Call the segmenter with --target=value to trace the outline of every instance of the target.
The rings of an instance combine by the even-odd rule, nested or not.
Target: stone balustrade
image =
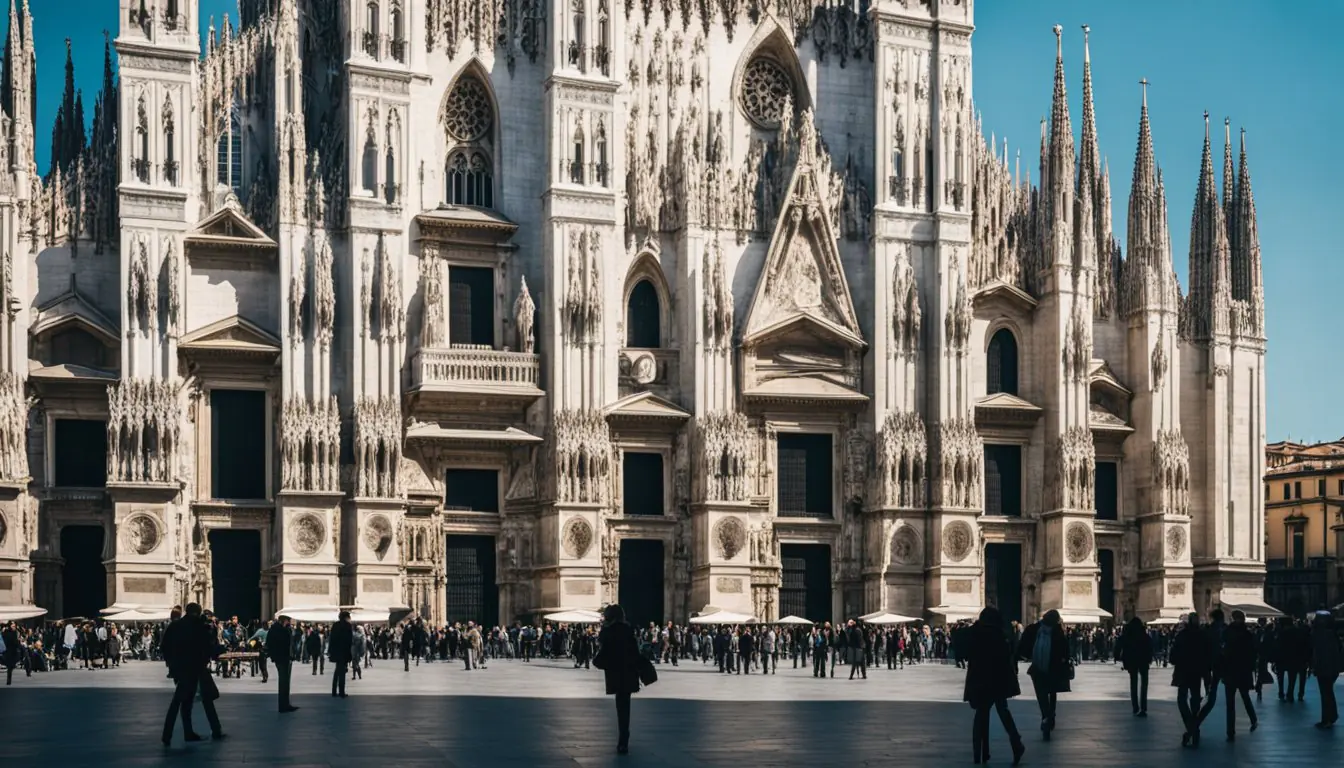
[[[457,345],[450,348],[430,348],[419,350],[414,356],[411,364],[412,388],[435,388],[444,387],[463,390],[480,389],[484,390],[511,389],[537,390],[540,374],[540,356],[536,354],[496,350],[484,345]]]

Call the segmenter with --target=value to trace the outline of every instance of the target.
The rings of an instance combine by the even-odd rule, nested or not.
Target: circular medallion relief
[[[489,96],[480,80],[473,76],[468,75],[460,78],[451,91],[444,107],[444,120],[446,129],[452,138],[462,141],[474,141],[481,138],[490,130],[493,121],[492,108]]]
[[[958,520],[947,524],[944,528],[942,534],[943,553],[951,562],[960,562],[968,556],[974,543],[974,532],[969,524],[964,521]]]
[[[1065,534],[1067,559],[1072,563],[1080,563],[1084,561],[1091,555],[1093,547],[1093,539],[1091,529],[1084,523],[1074,521],[1067,526]]]
[[[392,526],[388,518],[380,514],[371,515],[366,521],[363,539],[366,547],[373,552],[381,559],[389,549],[393,536]]]
[[[322,520],[316,515],[311,513],[303,513],[293,519],[289,526],[288,532],[290,543],[298,555],[305,557],[311,557],[317,554],[322,547],[326,536],[326,527]]]
[[[145,555],[154,551],[158,546],[162,538],[159,524],[155,518],[148,514],[142,512],[133,514],[121,524],[121,536],[123,545],[125,549],[136,554]]]
[[[1182,558],[1185,553],[1186,545],[1186,534],[1184,528],[1175,526],[1168,529],[1166,535],[1166,546],[1168,559],[1173,560],[1178,560]]]
[[[731,560],[744,548],[746,539],[746,531],[742,521],[737,517],[731,516],[720,519],[714,528],[713,540],[717,547],[720,557],[725,560]]]
[[[590,550],[593,540],[593,530],[588,521],[578,516],[573,516],[565,524],[562,536],[562,542],[566,554],[575,559],[582,559]]]
[[[899,565],[914,565],[919,563],[921,559],[921,549],[918,535],[910,525],[902,525],[894,534],[892,540],[892,561]]]
[[[787,109],[792,109],[793,83],[788,72],[776,62],[768,58],[758,56],[749,63],[743,75],[740,98],[743,110],[749,118],[760,127],[770,129],[777,128]]]

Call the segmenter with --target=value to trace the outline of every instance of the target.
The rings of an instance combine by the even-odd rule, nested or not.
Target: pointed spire
[[[1062,48],[1062,26],[1054,25],[1057,45],[1048,152],[1048,156],[1043,159],[1043,173],[1048,173],[1042,193],[1045,197],[1046,225],[1044,234],[1046,246],[1045,264],[1073,264],[1072,246],[1074,234],[1072,220],[1074,204],[1074,145],[1068,107]]]
[[[1232,146],[1230,132],[1230,118],[1225,117],[1224,125],[1225,133],[1225,140],[1222,191],[1222,202],[1225,224],[1230,239],[1234,237],[1235,225],[1235,218],[1233,204],[1235,181]]]
[[[1170,297],[1165,280],[1173,271],[1170,260],[1166,227],[1164,189],[1160,169],[1156,167],[1146,95],[1148,84],[1146,78],[1139,81],[1142,91],[1137,147],[1128,207],[1126,252],[1127,260],[1123,276],[1124,311],[1126,315],[1144,311],[1175,311],[1176,307],[1167,303]]]
[[[1083,184],[1090,182],[1095,184],[1100,176],[1098,138],[1096,124],[1088,39],[1091,28],[1087,25],[1083,25],[1084,39],[1083,104],[1081,144],[1079,151],[1079,171],[1078,182],[1080,190]]]
[[[1227,303],[1230,298],[1229,271],[1229,250],[1222,206],[1219,199],[1212,160],[1209,119],[1207,110],[1204,114],[1205,132],[1201,165],[1192,218],[1190,248],[1190,296],[1192,307],[1186,331],[1195,339],[1206,339],[1218,334],[1226,333]]]
[[[1240,155],[1233,203],[1236,214],[1236,226],[1232,251],[1233,281],[1232,290],[1234,299],[1259,303],[1263,302],[1262,270],[1256,211],[1247,156],[1245,132],[1244,127],[1240,133]]]

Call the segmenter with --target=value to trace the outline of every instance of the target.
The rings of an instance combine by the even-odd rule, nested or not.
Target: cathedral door
[[[664,620],[664,546],[662,540],[640,539],[621,539],[620,545],[618,601],[624,609],[628,620],[634,628],[645,627],[651,622],[661,624]]]
[[[831,559],[830,546],[822,544],[780,544],[780,550],[782,567],[779,616],[794,615],[817,622],[832,620]]]
[[[61,555],[65,562],[62,568],[62,617],[80,617],[93,618],[99,615],[99,611],[107,606],[108,583],[103,557],[105,534],[103,526],[83,525],[67,525],[62,528],[60,537]]]
[[[1097,555],[1100,572],[1099,596],[1099,608],[1112,614],[1116,621],[1121,621],[1123,617],[1116,611],[1115,590],[1115,551],[1110,549],[1097,549]]]
[[[445,549],[446,597],[446,621],[450,623],[473,621],[480,625],[491,627],[499,623],[499,597],[496,579],[496,561],[495,538],[491,536],[469,535],[447,535]]]
[[[218,617],[226,619],[236,616],[245,623],[253,619],[262,619],[260,579],[262,559],[260,531],[243,529],[215,529],[208,532],[211,557],[212,609]]]
[[[1013,621],[1023,621],[1022,547],[1017,543],[998,543],[986,544],[984,581],[985,585],[985,604],[999,609],[1006,624]]]

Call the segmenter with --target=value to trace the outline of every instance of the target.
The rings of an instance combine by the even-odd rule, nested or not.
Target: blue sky
[[[977,28],[974,38],[974,94],[986,128],[1022,151],[1024,169],[1038,165],[1039,119],[1049,111],[1055,42],[1051,26],[1064,26],[1066,63],[1075,129],[1079,128],[1082,59],[1081,24],[1090,24],[1094,84],[1101,150],[1110,161],[1115,223],[1121,243],[1137,133],[1141,77],[1150,80],[1149,101],[1157,158],[1165,173],[1176,269],[1184,284],[1188,267],[1188,226],[1203,139],[1203,111],[1208,110],[1220,143],[1223,117],[1231,117],[1234,132],[1245,127],[1259,218],[1270,343],[1268,358],[1268,439],[1324,440],[1344,437],[1344,410],[1336,405],[1336,382],[1344,381],[1344,356],[1329,313],[1344,278],[1344,218],[1338,184],[1344,177],[1344,155],[1338,148],[1344,108],[1334,77],[1344,70],[1344,47],[1306,34],[1307,29],[1332,30],[1344,23],[1344,3],[1314,3],[1308,16],[1299,5],[1251,0],[982,0],[976,4]],[[78,86],[83,89],[89,120],[101,76],[103,29],[117,30],[117,0],[32,0],[39,64],[38,163],[46,169],[51,126],[63,87],[64,37],[72,37]],[[227,12],[236,19],[236,3],[229,0],[202,0],[202,27]]]

